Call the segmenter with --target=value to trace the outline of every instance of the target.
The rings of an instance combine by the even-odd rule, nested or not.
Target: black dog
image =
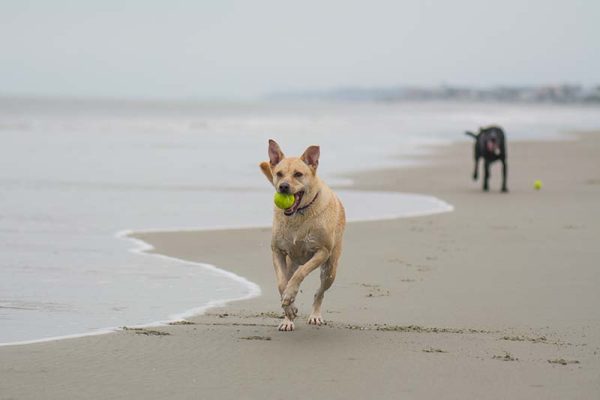
[[[495,126],[488,126],[490,127],[480,128],[478,135],[468,131],[467,130],[466,134],[473,137],[476,141],[474,145],[474,151],[475,167],[473,175],[473,180],[477,180],[478,176],[478,170],[479,158],[484,158],[484,168],[483,191],[489,191],[488,182],[490,174],[490,164],[499,159],[502,163],[503,169],[502,192],[508,192],[506,181],[507,177],[506,149],[505,142],[505,136],[502,128]]]

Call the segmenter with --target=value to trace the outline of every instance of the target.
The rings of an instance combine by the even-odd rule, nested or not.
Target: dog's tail
[[[478,136],[475,134],[469,131],[465,131],[465,134],[468,136],[470,136],[474,138],[475,139],[477,139]]]
[[[262,172],[271,184],[273,184],[273,177],[271,169],[270,164],[269,162],[264,161],[260,163],[259,166]]]

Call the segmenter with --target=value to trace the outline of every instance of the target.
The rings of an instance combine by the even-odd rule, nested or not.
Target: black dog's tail
[[[466,131],[465,134],[474,138],[475,139],[477,139],[478,136],[475,134],[469,131]]]

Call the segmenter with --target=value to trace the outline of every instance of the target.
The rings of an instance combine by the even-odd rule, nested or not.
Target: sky
[[[0,94],[4,95],[176,99],[250,99],[272,92],[328,89],[341,86],[380,87],[399,85],[436,85],[441,84],[483,86],[561,83],[600,85],[600,1],[596,0],[452,0],[357,1],[347,0],[296,1],[228,0],[155,1],[151,0],[0,0]]]

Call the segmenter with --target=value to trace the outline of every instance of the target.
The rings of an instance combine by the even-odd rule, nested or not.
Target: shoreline
[[[214,308],[223,307],[232,302],[247,300],[261,295],[261,290],[259,286],[242,276],[237,275],[217,266],[205,263],[192,261],[151,252],[155,249],[151,244],[135,237],[137,233],[160,232],[174,232],[197,231],[190,228],[191,229],[168,230],[141,230],[137,231],[127,230],[122,230],[115,233],[114,238],[131,241],[135,246],[130,248],[128,251],[141,256],[146,256],[157,257],[174,261],[185,264],[192,264],[207,270],[218,273],[230,279],[245,284],[248,290],[248,294],[243,296],[229,299],[212,300],[203,305],[180,312],[175,314],[169,315],[164,319],[145,323],[130,325],[125,325],[101,328],[96,331],[70,334],[62,336],[51,337],[29,340],[0,343],[0,347],[19,346],[80,338],[91,336],[104,335],[130,329],[147,328],[164,326],[177,322],[183,321],[187,318],[201,315],[209,310]],[[210,228],[203,231],[212,231]],[[228,230],[231,228],[225,228],[222,230]]]
[[[173,314],[168,315],[163,319],[136,324],[126,324],[101,328],[90,332],[76,333],[58,336],[47,337],[36,339],[0,343],[0,347],[18,346],[106,334],[117,332],[128,328],[132,329],[158,327],[182,321],[188,318],[199,316],[215,308],[224,307],[230,303],[252,299],[261,295],[261,290],[260,286],[241,275],[235,274],[224,268],[201,261],[191,261],[181,258],[161,254],[154,252],[154,247],[150,243],[138,238],[138,236],[155,233],[170,233],[201,232],[208,233],[220,231],[232,231],[250,229],[271,228],[269,224],[260,225],[211,227],[205,228],[179,228],[130,230],[126,229],[115,232],[114,237],[121,240],[130,241],[135,245],[127,250],[131,253],[142,256],[152,256],[173,261],[184,264],[191,264],[226,277],[242,284],[246,287],[248,293],[238,297],[218,299],[214,299],[200,306],[195,307]],[[383,221],[404,218],[412,218],[439,214],[453,211],[453,206],[436,197],[413,193],[405,193],[393,192],[403,196],[418,196],[435,204],[440,208],[429,211],[408,213],[403,215],[370,217],[355,219],[350,219],[347,223]],[[380,194],[373,191],[366,191],[373,195]],[[345,191],[353,191],[345,187]]]
[[[432,165],[358,173],[355,183],[364,191],[385,188],[429,194],[455,205],[455,212],[423,217],[348,224],[339,276],[324,300],[324,316],[329,325],[313,328],[302,321],[308,310],[316,280],[309,276],[297,301],[301,314],[295,333],[279,333],[276,329],[280,312],[270,258],[270,228],[242,229],[235,231],[142,233],[135,237],[153,245],[152,253],[179,257],[191,262],[206,261],[252,280],[263,289],[263,295],[190,318],[186,324],[169,324],[153,330],[126,330],[107,335],[0,348],[5,365],[0,367],[0,392],[16,398],[34,398],[43,387],[33,383],[42,380],[46,398],[86,397],[91,398],[190,398],[201,394],[203,398],[339,398],[358,397],[395,398],[401,393],[412,398],[594,398],[600,391],[600,326],[597,261],[600,251],[595,244],[600,233],[600,183],[599,168],[600,134],[581,136],[574,142],[509,143],[509,194],[499,194],[498,166],[492,170],[491,193],[480,193],[480,184],[470,183],[472,146],[455,144],[430,156]],[[544,186],[540,192],[532,189],[533,179],[542,179]]]

